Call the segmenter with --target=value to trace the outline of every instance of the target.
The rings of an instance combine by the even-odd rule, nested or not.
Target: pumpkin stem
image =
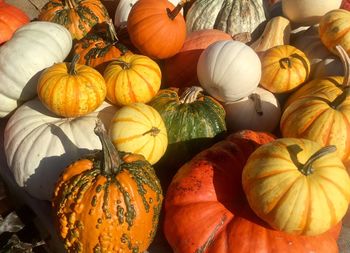
[[[197,98],[200,92],[201,92],[204,90],[200,87],[196,86],[192,86],[192,87],[187,88],[183,93],[179,99],[180,103],[186,104],[194,102]]]
[[[252,39],[251,33],[249,32],[241,32],[243,33],[238,33],[232,36],[232,38],[234,41],[238,41],[243,43],[247,43],[251,41]]]
[[[336,146],[332,145],[331,145],[322,148],[316,152],[308,159],[306,163],[300,166],[299,167],[299,171],[306,176],[307,176],[313,173],[314,171],[312,165],[315,161],[328,154],[336,151]]]
[[[68,73],[71,75],[76,75],[77,73],[76,69],[76,65],[80,57],[80,55],[79,54],[75,54],[73,57],[73,58],[69,65],[68,69]]]
[[[172,11],[168,8],[166,9],[168,17],[172,20],[174,20],[181,10],[187,1],[181,1],[181,2],[177,4],[177,5]]]
[[[117,36],[117,35],[114,25],[111,18],[107,22],[108,27],[108,31],[107,35],[109,40],[114,43],[118,42],[119,40]]]
[[[131,67],[131,64],[127,62],[117,59],[113,60],[113,63],[117,64],[121,66],[123,70],[128,69],[132,68]]]
[[[104,158],[102,168],[103,172],[108,175],[116,174],[118,170],[118,169],[122,163],[122,161],[118,153],[109,136],[108,136],[104,126],[101,120],[99,118],[96,123],[96,125],[94,129],[95,134],[99,137],[102,147],[103,156]]]
[[[149,134],[151,134],[151,136],[156,136],[160,133],[160,129],[155,127],[153,127],[148,131],[147,131],[141,135],[144,135],[142,136]]]
[[[70,9],[74,9],[77,5],[75,1],[76,0],[65,0],[65,6],[69,8]]]
[[[287,57],[285,58],[283,58],[279,60],[280,65],[282,69],[286,69],[287,67],[289,68],[293,67],[291,66],[291,62],[289,58]]]
[[[261,102],[261,98],[259,94],[254,93],[252,94],[248,97],[248,98],[252,100],[253,100],[256,113],[261,116],[263,115],[262,105]]]

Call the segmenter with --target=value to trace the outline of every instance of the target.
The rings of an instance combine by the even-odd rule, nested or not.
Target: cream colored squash
[[[52,65],[57,62],[61,62],[66,58],[70,51],[72,46],[72,38],[68,30],[64,27],[55,23],[40,21],[35,21],[27,24],[16,31],[12,39],[0,47],[0,117],[4,117],[17,108],[18,105],[36,96],[36,86],[40,71]]]
[[[236,41],[220,41],[212,44],[203,51],[199,59],[197,66],[197,76],[202,87],[213,97],[222,102],[230,102],[238,100],[251,94],[258,86],[261,76],[261,63],[259,57],[254,50],[242,42]]]
[[[330,10],[337,9],[341,6],[342,0],[321,0],[317,1],[313,0],[282,0],[282,10],[284,15],[294,23],[300,25],[312,25],[317,24],[322,16]]]
[[[258,87],[252,94],[244,98],[234,102],[230,102],[223,104],[226,112],[226,126],[230,132],[234,132],[247,129],[256,131],[273,132],[278,125],[280,120],[281,115],[281,111],[279,103],[274,94],[262,88]]]
[[[97,118],[100,118],[107,128],[117,108],[107,103],[103,103],[96,111],[87,115],[77,118],[64,118],[58,117],[49,111],[38,99],[34,99],[27,102],[20,106],[10,118],[5,128],[4,137],[4,141],[5,153],[8,165],[18,185],[23,188],[32,196],[39,199],[51,200],[53,192],[54,186],[61,172],[67,166],[85,154],[97,149],[101,149],[101,145],[99,139],[94,133],[94,128]]]

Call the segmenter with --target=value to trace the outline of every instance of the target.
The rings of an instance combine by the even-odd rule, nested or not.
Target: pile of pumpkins
[[[4,146],[7,163],[18,185],[35,198],[52,202],[53,222],[68,252],[143,252],[148,249],[158,231],[162,231],[171,248],[177,253],[301,252],[338,253],[337,239],[350,202],[350,21],[350,1],[324,0],[241,1],[225,0],[120,0],[112,20],[101,0],[49,0],[35,20],[31,20],[20,10],[0,0],[0,116],[7,121],[4,133]]]

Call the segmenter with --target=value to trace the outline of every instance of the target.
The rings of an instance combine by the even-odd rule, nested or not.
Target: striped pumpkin
[[[117,111],[112,120],[112,124],[110,128],[110,135],[115,146],[118,150],[143,155],[149,163],[154,164],[162,157],[166,150],[168,142],[167,132],[163,121],[159,113],[152,107],[143,103],[134,103],[123,107]]]
[[[100,0],[51,0],[46,3],[39,14],[38,19],[44,21],[48,21],[60,24],[66,27],[70,32],[73,38],[78,40],[84,37],[91,29],[95,24],[104,22],[109,20],[109,16],[106,9]]]
[[[292,91],[308,79],[310,71],[310,63],[306,56],[303,52],[296,48],[292,46],[288,45],[280,45],[271,48],[264,53],[261,57],[262,71],[262,75],[260,83],[264,88],[274,93],[283,93]]]
[[[347,64],[345,64],[346,70],[346,74],[343,85],[339,87],[341,91],[337,90],[328,96],[322,95],[322,91],[318,93],[302,96],[297,98],[288,105],[283,113],[280,124],[281,132],[284,137],[290,137],[303,138],[313,140],[319,143],[323,146],[330,145],[335,145],[339,156],[347,165],[350,161],[350,73],[349,69],[350,65],[350,59],[345,50],[341,47],[337,46],[342,58]],[[328,91],[335,87],[329,86],[324,91]]]
[[[242,185],[249,204],[253,211],[273,228],[284,231],[291,234],[313,236],[322,234],[337,225],[342,219],[347,211],[350,200],[350,177],[344,165],[334,152],[336,148],[334,146],[322,147],[316,142],[304,139],[288,138],[283,138],[264,145],[252,153],[244,167],[242,177]]]
[[[78,117],[89,113],[93,111],[103,103],[106,95],[106,87],[105,82],[101,74],[91,67],[76,63],[79,57],[75,56],[71,63],[57,63],[45,70],[41,75],[38,82],[37,90],[39,98],[46,107],[57,115],[64,117]]]
[[[146,56],[134,54],[128,54],[118,58],[109,64],[106,68],[103,75],[107,86],[107,99],[114,104],[119,105],[126,105],[137,102],[146,103],[150,101],[156,94],[159,91],[161,83],[161,71],[157,63],[148,57]]]

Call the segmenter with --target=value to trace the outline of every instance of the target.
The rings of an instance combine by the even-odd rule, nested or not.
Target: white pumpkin
[[[72,38],[68,30],[64,27],[55,23],[39,21],[29,23],[17,30],[11,40],[0,47],[0,117],[6,116],[20,104],[36,96],[36,88],[39,75],[41,71],[57,62],[62,62],[68,55],[72,47]]]
[[[322,16],[331,10],[340,8],[342,0],[317,0],[319,1],[311,0],[282,0],[282,10],[284,15],[294,23],[300,25],[306,26],[307,25],[313,25],[319,23]]]
[[[279,124],[281,113],[280,105],[277,99],[274,94],[262,88],[258,87],[252,94],[244,98],[234,102],[230,102],[224,103],[224,107],[226,112],[226,121],[227,129],[231,132],[247,129],[257,131],[273,132]]]
[[[128,16],[132,7],[138,0],[120,0],[117,7],[115,14],[114,23],[117,28],[122,27],[120,26],[125,26],[127,22]],[[179,0],[169,0],[169,2],[170,2],[175,6],[181,1]],[[180,13],[183,13],[183,10],[181,10]]]
[[[98,137],[94,134],[94,130],[96,119],[100,118],[107,128],[116,110],[115,107],[105,102],[94,112],[78,118],[61,118],[56,116],[45,108],[45,107],[37,98],[27,102],[20,106],[10,118],[5,128],[4,137],[4,141],[5,153],[8,165],[15,179],[19,186],[24,188],[29,194],[38,199],[50,200],[53,192],[54,186],[62,170],[71,163],[92,150],[101,149],[101,145]]]
[[[261,63],[259,58],[255,51],[250,47],[243,43],[238,41],[220,41],[212,44],[204,50],[200,56],[197,66],[197,73],[198,79],[202,87],[213,97],[222,102],[229,102],[238,100],[251,94],[257,87],[261,78]]]

